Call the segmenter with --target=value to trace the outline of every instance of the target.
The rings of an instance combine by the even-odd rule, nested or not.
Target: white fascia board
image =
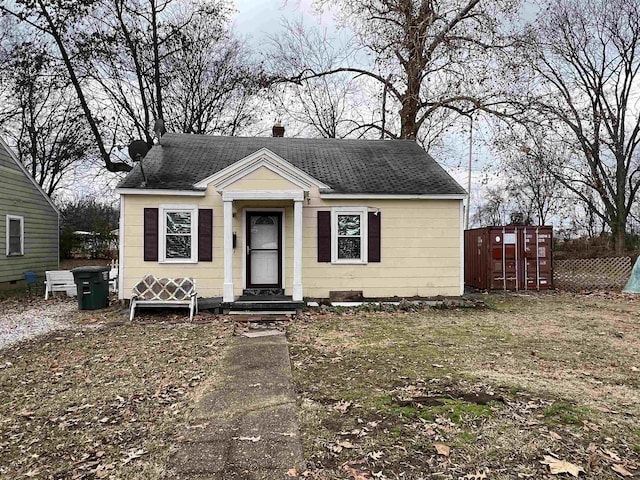
[[[252,200],[283,200],[304,201],[304,192],[301,190],[292,191],[282,190],[258,190],[254,191],[222,191],[222,197],[223,201]]]
[[[385,200],[389,199],[402,200],[462,200],[466,199],[466,194],[354,194],[332,193],[320,193],[320,199],[352,199],[356,200],[377,199]]]
[[[197,196],[202,197],[206,195],[205,190],[199,191],[190,190],[148,189],[126,188],[116,188],[115,193],[121,195],[150,195],[173,196]]]
[[[331,187],[311,176],[284,159],[267,148],[263,147],[257,151],[235,162],[227,167],[204,179],[194,184],[194,188],[205,188],[212,184],[216,185],[216,182],[239,172],[253,163],[264,160],[281,169],[290,172],[289,174],[298,179],[299,181],[313,185],[320,189],[327,189]]]
[[[41,187],[31,175],[26,168],[18,158],[11,148],[10,148],[0,135],[0,146],[4,148],[8,153],[9,157],[16,163],[21,170],[26,176],[33,184],[52,207],[55,211],[58,216],[60,215],[60,211]]]

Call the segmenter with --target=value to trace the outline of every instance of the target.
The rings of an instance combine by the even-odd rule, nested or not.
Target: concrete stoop
[[[283,335],[250,338],[244,337],[234,337],[230,352],[224,362],[224,379],[218,388],[204,394],[194,408],[190,424],[181,434],[183,438],[175,454],[171,457],[167,479],[192,479],[196,480],[215,479],[279,479],[288,478],[286,474],[290,469],[305,470],[301,439],[296,417],[296,406],[286,339]]]

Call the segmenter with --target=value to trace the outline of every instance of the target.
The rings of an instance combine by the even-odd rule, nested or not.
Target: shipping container
[[[552,237],[553,231],[551,226],[510,226],[488,227],[465,230],[465,286],[486,290],[509,290],[513,291],[528,290],[543,290],[553,288]]]

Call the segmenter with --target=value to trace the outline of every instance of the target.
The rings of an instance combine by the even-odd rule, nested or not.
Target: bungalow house
[[[274,137],[250,138],[176,134],[166,134],[144,159],[118,186],[120,201],[120,298],[130,298],[132,287],[147,274],[165,277],[195,277],[199,297],[222,297],[224,302],[232,302],[245,293],[290,295],[295,302],[308,298],[329,298],[332,291],[361,290],[365,298],[462,295],[463,287],[463,201],[466,192],[414,141],[283,138],[275,126]]]
[[[39,276],[44,276],[44,270],[58,270],[59,258],[58,226],[59,212],[48,196],[44,192],[2,138],[0,138],[0,288],[9,288],[25,278],[24,271],[33,271]]]

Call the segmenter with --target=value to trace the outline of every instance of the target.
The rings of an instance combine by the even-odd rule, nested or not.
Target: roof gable
[[[10,159],[12,159],[20,170],[28,179],[38,191],[45,199],[50,205],[59,216],[59,210],[48,195],[44,191],[41,187],[36,181],[29,173],[25,167],[10,147],[6,143],[0,135],[0,148],[3,148],[7,153]]]
[[[260,169],[264,168],[272,172],[296,186],[305,191],[309,191],[310,187],[314,186],[320,189],[327,189],[331,187],[312,177],[302,170],[293,165],[267,148],[261,148],[261,149],[243,158],[195,184],[193,188],[205,188],[213,184],[217,190],[221,190]]]

